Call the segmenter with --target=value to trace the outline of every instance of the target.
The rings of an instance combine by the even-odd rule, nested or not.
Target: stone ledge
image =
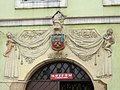
[[[106,17],[102,16],[98,16],[100,17],[66,17],[64,21],[64,24],[67,25],[84,24],[120,24],[120,16],[104,16]],[[44,25],[42,26],[46,25],[45,26],[49,25],[53,25],[52,18],[32,18],[28,19],[4,19],[0,20],[0,26],[37,26]]]

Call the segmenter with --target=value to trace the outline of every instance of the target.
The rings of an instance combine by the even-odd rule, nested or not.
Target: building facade
[[[74,0],[15,0],[11,0],[7,2],[2,0],[0,3],[0,12],[1,10],[0,19],[0,80],[0,90],[119,90],[120,86],[120,75],[119,71],[120,67],[120,60],[119,52],[120,48],[119,45],[120,37],[119,33],[120,23],[120,0],[93,0],[89,2],[88,0],[78,0],[77,2]]]

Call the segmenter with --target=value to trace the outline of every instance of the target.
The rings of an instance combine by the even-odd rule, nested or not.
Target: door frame
[[[39,68],[40,68],[46,64],[52,62],[57,61],[61,60],[60,61],[65,61],[71,62],[83,69],[88,75],[90,78],[94,87],[94,90],[99,90],[97,89],[102,90],[107,90],[107,84],[106,84],[100,80],[94,80],[92,76],[92,74],[90,74],[90,73],[83,65],[76,61],[71,59],[65,59],[67,58],[63,59],[65,58],[61,59],[63,60],[59,59],[49,59],[42,62],[38,64],[34,67],[32,69],[26,76],[24,80],[25,81],[20,81],[11,83],[10,90],[26,90],[27,84],[28,83],[30,78],[38,69]],[[19,88],[16,88],[17,87]]]

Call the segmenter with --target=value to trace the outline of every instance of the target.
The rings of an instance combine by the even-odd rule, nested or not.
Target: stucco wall
[[[42,18],[49,17],[53,16],[56,11],[60,10],[64,15],[68,17],[93,16],[120,16],[120,6],[103,6],[102,1],[103,0],[91,0],[93,1],[85,0],[77,0],[79,1],[72,0],[68,0],[68,3],[67,8],[55,8],[29,9],[15,9],[15,0],[10,0],[6,2],[5,0],[1,0],[0,3],[0,19],[10,19],[29,18]],[[112,69],[113,75],[111,81],[110,80],[107,86],[108,86],[108,90],[119,90],[120,88],[120,84],[119,86],[120,80],[120,75],[119,71],[120,67],[120,58],[119,54],[120,48],[119,46],[120,42],[120,29],[119,31],[120,25],[118,24],[88,24],[90,25],[85,24],[83,25],[68,25],[64,26],[67,28],[71,28],[88,29],[94,28],[102,35],[105,33],[108,28],[112,28],[114,33],[115,39],[115,44],[112,46],[113,50]],[[13,35],[18,36],[22,31],[27,30],[46,30],[50,27],[48,26],[20,26],[16,27],[0,27],[0,31],[5,34],[0,34],[0,90],[8,90],[10,85],[11,84],[7,83],[11,81],[4,81],[6,80],[4,77],[4,70],[5,60],[3,56],[6,46],[5,47],[6,39],[5,35],[7,32],[11,32]],[[20,72],[24,72],[24,74],[21,73],[21,77],[18,79],[24,79],[25,75],[27,70],[23,69],[30,67],[29,65],[25,64],[22,66],[20,65],[20,61],[19,63],[19,67],[21,68]],[[45,61],[45,58],[44,59]],[[37,64],[37,61],[36,62]]]
[[[93,1],[85,0],[84,1],[82,0],[76,1],[72,0],[68,0],[68,3],[67,8],[60,8],[60,11],[65,15],[69,17],[86,16],[112,16],[116,15],[116,16],[120,15],[120,6],[103,6],[102,0],[91,0]],[[1,0],[0,3],[0,12],[1,10],[0,19],[18,18],[40,18],[49,17],[53,15],[58,9],[59,11],[59,8],[50,8],[34,9],[15,9],[15,0],[10,0],[7,2],[3,0]]]

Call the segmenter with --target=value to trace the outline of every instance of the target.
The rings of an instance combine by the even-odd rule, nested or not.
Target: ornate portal
[[[41,56],[47,53],[50,55],[46,58],[58,59],[60,59],[67,58],[71,52],[74,56],[78,58],[78,61],[82,61],[88,64],[87,62],[92,63],[94,62],[95,63],[91,66],[95,68],[96,76],[96,78],[100,78],[113,76],[112,75],[111,67],[112,53],[112,46],[115,42],[112,29],[108,29],[106,33],[102,36],[94,29],[69,29],[69,31],[65,33],[64,31],[64,27],[63,22],[64,24],[64,19],[63,15],[59,12],[57,12],[53,17],[53,24],[52,29],[46,30],[26,30],[22,32],[19,36],[20,37],[13,37],[15,36],[10,33],[7,34],[7,42],[6,46],[7,48],[4,54],[5,58],[10,60],[8,60],[6,61],[5,72],[5,76],[10,77],[18,77],[18,70],[17,63],[19,58],[20,61],[22,65],[24,61],[28,62],[29,64],[33,63],[33,61],[37,59]],[[67,46],[67,50],[65,52],[65,50]],[[50,52],[46,52],[49,50],[51,50]],[[67,44],[65,42],[66,40]],[[50,47],[51,45],[51,49]]]

